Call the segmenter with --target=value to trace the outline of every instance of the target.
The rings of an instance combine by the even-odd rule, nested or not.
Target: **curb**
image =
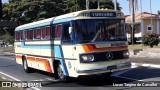
[[[160,65],[155,64],[151,64],[139,63],[131,63],[133,67],[134,66],[138,66],[149,67],[156,68],[160,68]]]
[[[0,55],[10,56],[14,56],[15,54],[16,53],[8,52],[0,52]]]

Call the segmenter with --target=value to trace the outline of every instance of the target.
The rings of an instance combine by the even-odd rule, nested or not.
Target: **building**
[[[141,40],[141,37],[146,34],[152,34],[150,33],[160,34],[160,16],[156,14],[146,13],[148,12],[141,12],[143,13],[139,13],[135,14],[135,24],[134,22],[135,28],[135,37],[137,40],[137,41]],[[127,29],[127,38],[130,40],[132,28],[131,27],[131,16],[129,15],[127,16],[126,16],[125,20],[128,28]]]

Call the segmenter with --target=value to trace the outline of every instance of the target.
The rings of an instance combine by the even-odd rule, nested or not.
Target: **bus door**
[[[70,26],[72,26],[71,23],[72,22],[66,22],[68,23],[64,23],[62,26],[62,50],[66,66],[67,66],[67,70],[69,74],[69,76],[73,76],[74,78],[75,74],[74,72],[76,71],[74,69],[75,65],[74,67],[75,63],[75,59],[76,61],[74,54],[75,56],[74,44],[73,46],[72,39],[73,39],[71,35],[71,34],[73,30],[70,29],[74,29]]]

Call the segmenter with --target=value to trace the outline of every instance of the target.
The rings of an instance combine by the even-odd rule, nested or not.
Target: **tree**
[[[11,21],[20,22],[18,23],[22,24],[28,23],[43,19],[53,17],[67,13],[80,10],[85,10],[86,8],[86,1],[84,0],[9,0],[9,3],[4,3],[3,6],[3,10],[2,8],[3,13],[2,18],[3,21]],[[100,0],[100,7],[103,8],[107,8],[112,9],[114,8],[114,4],[113,4],[112,0]],[[14,35],[14,28],[4,28],[0,29],[0,35],[3,34],[8,33],[10,35]],[[97,0],[89,0],[90,2],[90,9],[97,9]],[[122,9],[120,8],[118,3],[118,10]]]
[[[46,18],[48,18],[56,16],[63,14],[63,10],[60,7],[59,3],[54,2],[57,0],[9,0],[9,4],[5,5],[7,7],[3,11],[7,13],[3,16],[11,15],[9,17],[11,18],[8,18],[12,21],[16,21],[21,22],[21,24],[27,23],[35,21]]]
[[[70,12],[72,12],[80,10],[85,10],[86,8],[86,0],[64,0],[64,4],[68,6],[67,7],[65,10],[65,13]],[[114,9],[114,2],[113,4],[112,0],[100,0],[100,8],[103,8]],[[92,9],[97,9],[98,5],[98,1],[96,0],[89,0],[89,8]],[[120,9],[121,11],[121,7],[119,6],[119,2],[117,6],[119,11]]]
[[[2,1],[0,0],[0,20],[2,17]]]
[[[22,23],[21,24],[27,23],[35,21],[46,18],[48,18],[60,15],[65,13],[74,12],[72,11],[84,10],[86,8],[86,4],[85,0],[9,0],[9,3],[5,4],[3,4],[3,12],[4,12],[3,16],[3,20],[17,21]],[[103,8],[107,8],[112,9],[114,8],[114,4],[113,4],[112,0],[100,0],[100,7]],[[90,0],[90,9],[97,9],[97,0]],[[118,9],[120,10],[121,8],[118,4]]]

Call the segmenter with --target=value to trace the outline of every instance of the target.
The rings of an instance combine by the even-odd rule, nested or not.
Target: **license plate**
[[[108,66],[107,68],[108,70],[117,69],[117,66],[115,65],[111,66]]]

